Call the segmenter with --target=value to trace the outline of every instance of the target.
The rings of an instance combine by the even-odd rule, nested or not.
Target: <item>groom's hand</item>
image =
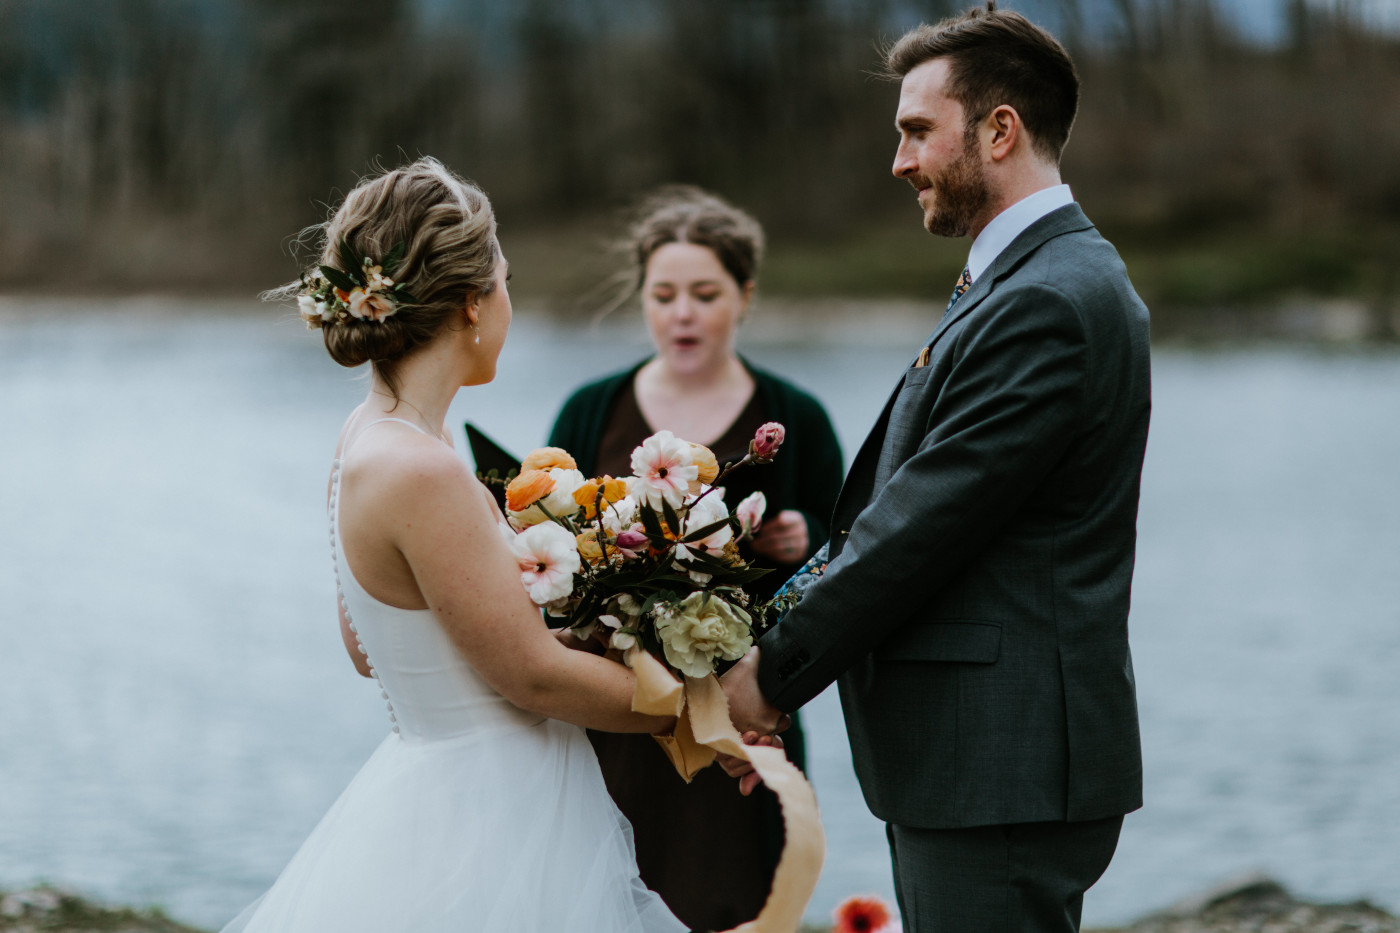
[[[755,645],[747,654],[724,674],[720,681],[728,703],[730,718],[738,732],[754,732],[764,735],[771,735],[784,730],[792,722],[789,717],[770,703],[759,688],[757,678],[760,649]]]

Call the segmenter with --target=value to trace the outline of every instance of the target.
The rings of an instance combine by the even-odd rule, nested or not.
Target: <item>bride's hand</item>
[[[726,774],[739,779],[739,792],[745,796],[749,796],[762,780],[750,762],[729,755],[719,754],[716,758],[716,762]],[[761,735],[755,732],[747,732],[740,736],[745,745],[767,746],[783,748],[785,744],[779,735]]]

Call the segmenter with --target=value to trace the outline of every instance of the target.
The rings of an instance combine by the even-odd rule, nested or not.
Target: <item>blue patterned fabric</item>
[[[965,266],[957,282],[954,290],[945,310],[945,315],[971,286],[972,280],[969,268]]]

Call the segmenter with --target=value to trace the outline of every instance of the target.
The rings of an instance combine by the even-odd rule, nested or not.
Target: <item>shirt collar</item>
[[[1035,192],[1007,208],[990,222],[975,239],[970,250],[967,265],[972,280],[976,281],[1018,235],[1038,220],[1056,209],[1073,203],[1073,197],[1068,184],[1061,184]]]

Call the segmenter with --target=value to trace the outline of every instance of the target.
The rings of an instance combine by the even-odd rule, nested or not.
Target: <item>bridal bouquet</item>
[[[738,542],[758,531],[766,504],[761,493],[752,494],[730,511],[717,484],[737,468],[771,462],[784,438],[784,427],[770,422],[758,429],[744,458],[721,469],[712,451],[662,430],[645,440],[631,455],[632,476],[585,478],[568,452],[548,446],[530,453],[504,491],[511,528],[504,532],[520,566],[522,582],[534,602],[584,638],[595,638],[628,655],[644,649],[679,677],[704,678],[722,662],[739,660],[752,646],[755,629],[762,629],[773,602],[754,604],[743,588],[769,571],[751,566],[740,557]]]
[[[672,730],[653,736],[686,783],[722,753],[749,762],[778,798],[784,821],[784,847],[768,899],[758,917],[740,928],[757,933],[798,930],[822,867],[824,839],[813,789],[779,747],[745,745],[732,723],[716,670],[721,662],[742,659],[780,599],[754,604],[742,588],[768,571],[750,566],[740,556],[737,542],[758,531],[766,504],[758,492],[728,510],[719,483],[735,469],[771,462],[785,436],[782,424],[767,423],[757,431],[744,458],[721,468],[711,450],[661,431],[646,439],[631,455],[632,476],[585,478],[568,452],[547,446],[530,453],[504,491],[510,527],[502,526],[532,601],[582,636],[605,642],[635,674],[632,709],[653,715],[675,717]]]

